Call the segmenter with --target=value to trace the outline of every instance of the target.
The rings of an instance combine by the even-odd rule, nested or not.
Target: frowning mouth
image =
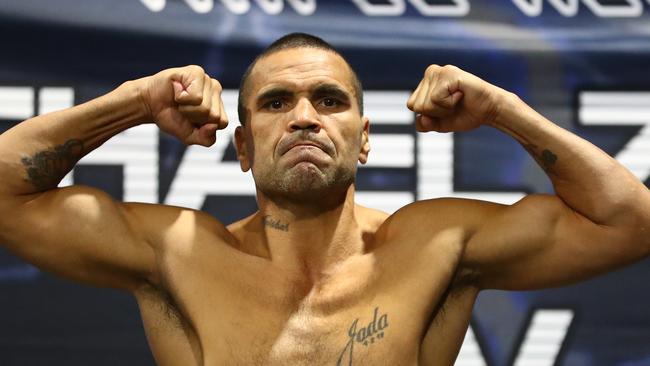
[[[306,163],[313,164],[317,166],[321,166],[329,161],[333,155],[334,149],[327,145],[332,143],[322,138],[319,138],[326,141],[313,141],[317,139],[315,136],[310,136],[306,138],[302,136],[296,136],[294,137],[289,137],[281,143],[279,151],[285,162],[291,166],[297,165],[301,163]]]
[[[287,150],[288,151],[294,148],[298,148],[302,147],[307,148],[313,147],[311,148],[318,148],[322,150],[324,149],[320,146],[314,143],[310,142],[299,142],[290,146]]]
[[[317,148],[329,155],[333,156],[335,150],[333,144],[329,141],[322,137],[305,134],[297,134],[288,136],[285,140],[281,141],[278,150],[280,155],[283,155],[294,148],[309,149]]]

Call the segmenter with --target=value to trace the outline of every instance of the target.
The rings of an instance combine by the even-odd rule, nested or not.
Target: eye
[[[333,98],[331,98],[327,97],[329,98],[324,98],[321,103],[325,106],[328,107],[334,107],[339,105],[339,101]]]
[[[279,110],[283,109],[284,105],[284,103],[282,100],[278,99],[274,100],[272,100],[264,104],[264,108],[270,110]]]

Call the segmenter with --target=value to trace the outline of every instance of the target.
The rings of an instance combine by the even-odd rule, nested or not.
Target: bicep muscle
[[[634,258],[633,254],[625,255],[615,242],[625,240],[625,234],[610,227],[596,224],[564,204],[560,198],[550,195],[531,195],[511,206],[500,206],[488,209],[480,219],[481,224],[466,246],[463,263],[477,272],[481,288],[492,288],[514,290],[530,290],[564,285],[586,279],[613,268],[627,263]]]

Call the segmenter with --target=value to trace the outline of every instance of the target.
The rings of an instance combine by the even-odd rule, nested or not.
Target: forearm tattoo
[[[56,187],[62,178],[71,170],[74,165],[83,155],[83,142],[76,139],[71,139],[61,145],[57,146],[50,150],[45,150],[37,153],[32,156],[24,156],[21,161],[25,168],[27,175],[27,179],[37,190],[46,190]]]
[[[365,327],[358,324],[359,318],[355,319],[350,326],[347,334],[349,339],[337,361],[336,366],[353,366],[354,346],[356,342],[366,347],[368,347],[384,338],[385,329],[389,326],[387,314],[379,315],[379,309],[377,306],[374,310],[373,319]]]
[[[552,151],[548,149],[544,149],[538,154],[538,147],[533,144],[522,145],[533,157],[547,174],[555,174],[554,166],[558,158]]]

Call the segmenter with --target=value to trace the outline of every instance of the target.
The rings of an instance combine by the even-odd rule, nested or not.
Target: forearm
[[[64,110],[38,116],[20,123],[4,133],[0,137],[0,194],[6,197],[31,194],[55,188],[63,177],[69,172],[77,161],[116,134],[147,120],[147,112],[140,99],[137,82],[127,82],[112,92],[83,104]]]
[[[558,196],[570,207],[593,222],[601,225],[622,226],[634,226],[640,229],[649,224],[650,193],[644,185],[625,168],[604,152],[589,142],[552,123],[536,112],[513,94],[503,94],[498,115],[492,125],[518,140],[522,145],[535,159],[545,171],[551,180]]]

